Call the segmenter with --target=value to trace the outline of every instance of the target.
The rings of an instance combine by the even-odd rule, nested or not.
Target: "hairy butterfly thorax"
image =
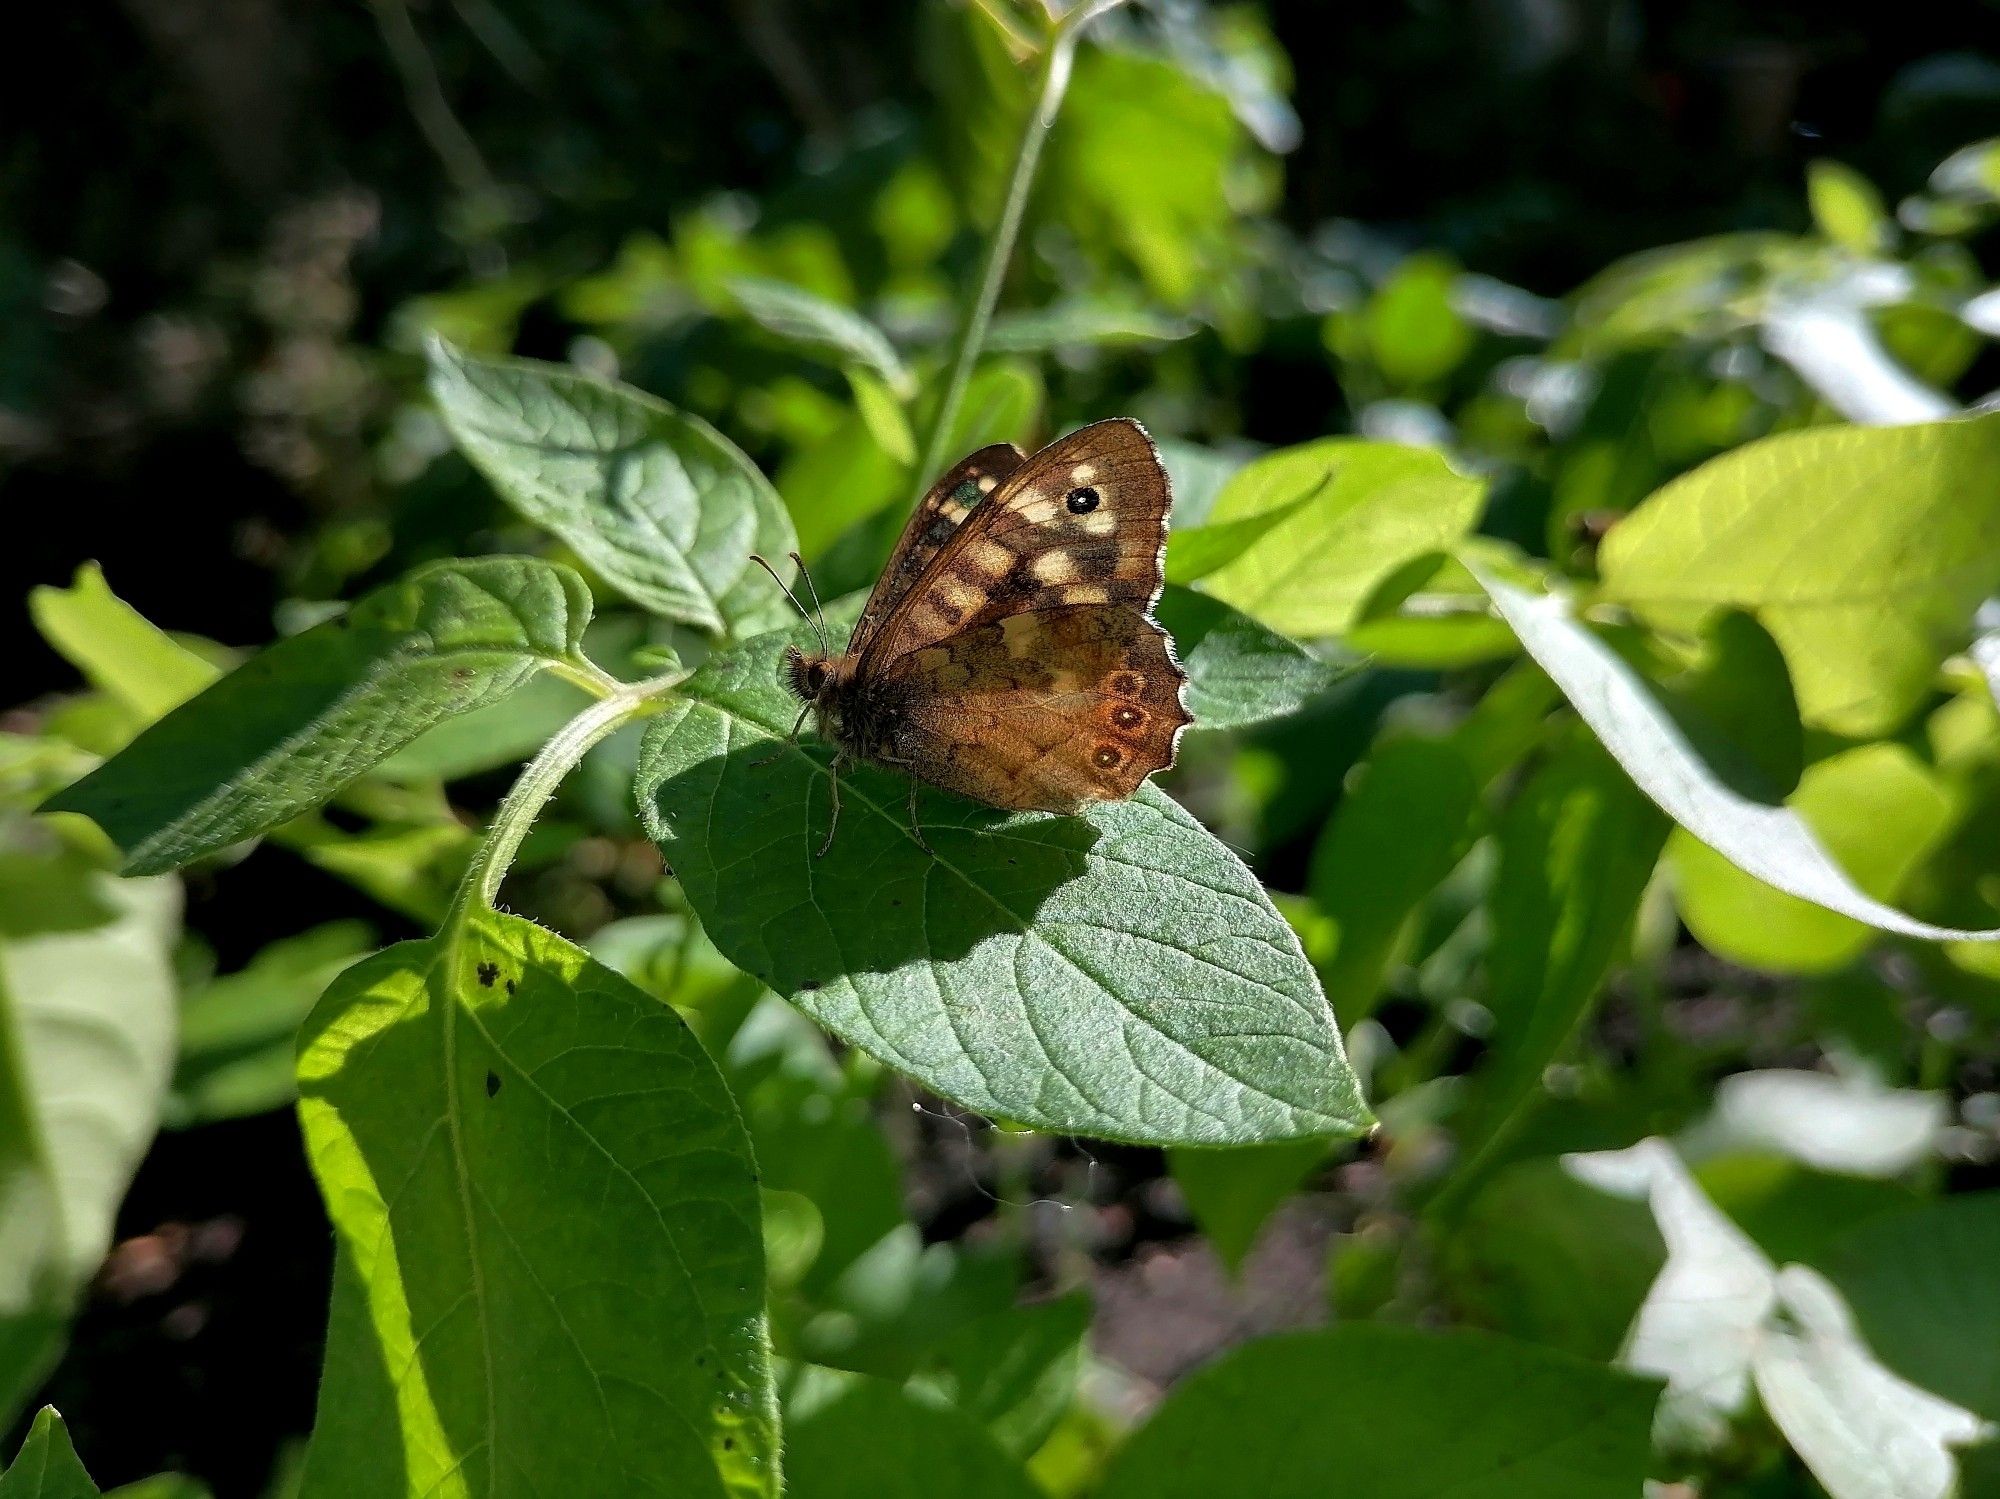
[[[1005,809],[1074,812],[1089,801],[1128,797],[1152,772],[1172,765],[1180,733],[1191,720],[1180,698],[1186,679],[1151,611],[1161,589],[1170,488],[1155,447],[1137,422],[1118,418],[1088,426],[1028,457],[1006,443],[982,449],[956,465],[927,491],[870,596],[845,651],[834,652],[822,619],[799,606],[819,631],[819,650],[787,649],[779,679],[803,704],[793,735],[810,715],[820,736],[835,747],[827,848],[838,818],[840,769],[851,758],[892,766],[910,775],[911,832],[922,844],[914,801],[919,780]]]

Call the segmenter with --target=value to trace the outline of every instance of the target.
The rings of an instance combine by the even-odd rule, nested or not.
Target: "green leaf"
[[[334,978],[374,946],[372,931],[362,921],[346,921],[324,924],[300,935],[268,943],[242,970],[214,980],[184,997],[180,1009],[179,1055],[166,1111],[167,1122],[175,1127],[237,1117],[285,1106],[296,1097],[295,1061],[297,1028]]]
[[[1237,473],[1219,495],[1208,523],[1213,527],[1252,520],[1283,509],[1291,512],[1260,534],[1232,560],[1206,574],[1206,589],[1272,628],[1301,639],[1340,634],[1356,622],[1369,598],[1387,578],[1418,556],[1447,549],[1476,523],[1485,499],[1485,484],[1454,472],[1440,454],[1430,450],[1335,437],[1263,456]]]
[[[1198,730],[1220,730],[1248,726],[1293,714],[1348,673],[1348,667],[1322,659],[1217,599],[1170,585],[1163,593],[1154,614],[1173,637],[1177,657],[1191,679],[1183,698]]]
[[[1039,1492],[1020,1467],[969,1416],[876,1379],[811,1370],[822,1387],[786,1403],[786,1499],[960,1499],[1039,1499]]]
[[[1520,648],[1511,631],[1494,614],[1484,591],[1458,557],[1434,554],[1418,558],[1390,578],[1367,600],[1358,618],[1344,634],[1345,645],[1378,665],[1447,670],[1515,656]],[[1521,586],[1537,585],[1546,565],[1525,557],[1514,545],[1474,535],[1463,540],[1458,549],[1498,575]]]
[[[2000,1239],[2000,1192],[1987,1191],[1949,1197],[1865,1223],[1837,1242],[1825,1267],[1850,1304],[1867,1343],[1889,1368],[1916,1384],[1993,1421],[2000,1421],[2000,1269],[1993,1252]]]
[[[1365,763],[1313,851],[1308,888],[1318,907],[1336,926],[1336,947],[1321,967],[1331,1001],[1350,1024],[1372,1007],[1412,917],[1423,900],[1456,865],[1470,846],[1479,809],[1479,783],[1464,756],[1450,742],[1403,736],[1377,745]]]
[[[99,1499],[100,1493],[78,1458],[59,1413],[45,1405],[37,1415],[12,1465],[0,1477],[0,1499]]]
[[[1077,1294],[1033,1305],[1013,1307],[971,1319],[947,1335],[936,1352],[941,1369],[939,1392],[961,1411],[982,1425],[1006,1452],[1023,1459],[1039,1448],[1075,1395],[1091,1320],[1090,1301]]]
[[[564,367],[531,361],[478,359],[435,339],[430,345],[431,391],[456,442],[507,502],[526,518],[563,539],[587,565],[630,599],[659,614],[716,633],[743,633],[779,618],[787,606],[749,556],[760,552],[779,566],[794,544],[792,525],[776,492],[746,456],[704,422],[632,387],[605,383]]]
[[[1459,1314],[1477,1325],[1543,1343],[1600,1363],[1613,1359],[1664,1259],[1659,1235],[1645,1207],[1597,1191],[1572,1176],[1556,1159],[1537,1157],[1502,1165],[1476,1188],[1463,1210],[1448,1222],[1436,1222],[1434,1237],[1439,1273]]]
[[[1871,736],[1896,727],[1927,691],[1937,663],[1968,636],[1973,611],[2000,576],[2000,487],[1988,482],[2000,460],[2000,415],[1903,427],[1817,428],[1758,441],[1711,461],[1658,491],[1612,529],[1600,552],[1605,594],[1661,629],[1691,633],[1716,609],[1738,607],[1754,613],[1784,651],[1806,723],[1848,736]]]
[[[766,636],[708,661],[648,734],[638,783],[641,811],[718,949],[837,1034],[965,1107],[1036,1127],[1140,1142],[1213,1144],[1363,1132],[1370,1122],[1325,1001],[1292,933],[1240,861],[1161,791],[1147,787],[1129,801],[1097,804],[1078,817],[1005,813],[930,791],[920,797],[925,853],[909,832],[903,778],[865,766],[844,777],[839,832],[826,856],[828,747],[811,740],[783,750],[796,707],[776,679],[786,635]]]
[[[906,408],[891,388],[865,371],[850,368],[847,373],[856,411],[876,445],[898,464],[911,468],[918,460],[917,439]]]
[[[1241,556],[1275,527],[1286,522],[1312,502],[1314,495],[1308,492],[1275,507],[1229,521],[1204,523],[1171,531],[1164,571],[1168,583],[1182,585],[1195,583]]]
[[[1518,1123],[1546,1073],[1581,1029],[1625,940],[1670,826],[1593,739],[1579,732],[1543,764],[1508,805],[1498,825],[1499,860],[1488,901],[1487,1005],[1493,1015],[1493,1039],[1482,1073],[1483,1105],[1463,1124],[1460,1141],[1482,1161]]]
[[[775,1495],[778,1438],[765,1334],[759,1200],[747,1138],[722,1080],[678,1016],[552,933],[521,919],[477,910],[435,939],[400,944],[347,970],[307,1020],[299,1052],[300,1112],[312,1164],[338,1235],[335,1290],[318,1420],[302,1493],[311,1496],[397,1493]]]
[[[526,761],[561,727],[589,705],[590,698],[575,682],[547,673],[537,675],[504,700],[443,721],[377,765],[375,775],[395,782],[452,781]]]
[[[1821,233],[1836,244],[1859,255],[1870,256],[1882,253],[1888,246],[1892,228],[1881,197],[1874,185],[1856,170],[1828,157],[1807,164],[1807,198],[1814,221]]]
[[[524,557],[495,557],[430,565],[365,597],[343,616],[278,642],[151,727],[101,768],[50,800],[43,810],[78,812],[94,818],[124,851],[127,873],[158,873],[188,863],[313,808],[439,721],[499,700],[545,666],[573,664],[591,606],[583,581],[568,568]]]
[[[1638,787],[1683,828],[1742,870],[1785,892],[1889,932],[1933,940],[2000,940],[2000,930],[1974,933],[1924,923],[1869,896],[1837,865],[1801,817],[1789,807],[1752,798],[1728,784],[1698,752],[1686,732],[1639,674],[1575,617],[1560,596],[1536,597],[1483,574],[1482,582],[1530,655],[1549,675]]]
[[[1906,878],[1948,834],[1956,815],[1951,796],[1939,777],[1898,744],[1876,743],[1844,751],[1807,768],[1791,801],[1792,809],[1861,890],[1879,899],[1895,898]],[[1747,966],[1783,973],[1832,973],[1860,955],[1875,938],[1871,927],[1765,885],[1686,833],[1677,833],[1670,849],[1680,915],[1695,938],[1716,955]]]
[[[839,362],[857,364],[881,377],[899,399],[908,399],[915,391],[915,379],[883,331],[863,315],[794,285],[762,277],[736,276],[724,283],[747,315],[766,331],[801,347],[832,356]]]
[[[1325,1331],[1267,1338],[1236,1350],[1183,1381],[1113,1460],[1099,1499],[1207,1499],[1220,1494],[1258,1495],[1260,1499],[1431,1499],[1442,1494],[1534,1495],[1538,1499],[1631,1499],[1647,1474],[1649,1418],[1658,1386],[1563,1354],[1474,1332],[1429,1333],[1385,1325],[1352,1324]]]
[[[1329,1153],[1329,1140],[1310,1138],[1267,1145],[1229,1149],[1176,1149],[1169,1152],[1169,1168],[1196,1222],[1225,1266],[1233,1273],[1239,1272],[1264,1223]]]
[[[180,888],[172,879],[118,880],[66,850],[11,837],[0,848],[0,1424],[8,1421],[45,1375],[77,1295],[101,1265],[125,1189],[154,1135],[173,1057],[175,1002],[171,949],[179,931]]]
[[[866,412],[859,411],[818,442],[794,454],[778,473],[778,484],[797,526],[801,551],[814,558],[859,525],[892,510],[898,528],[906,518],[916,480],[911,468],[875,436]],[[1044,398],[1041,380],[1034,368],[1019,361],[1003,360],[984,363],[973,372],[955,422],[950,449],[954,459],[991,443],[1024,439]],[[914,430],[928,430],[939,391],[933,388],[918,401]],[[891,542],[886,539],[867,561],[878,564]]]
[[[41,586],[29,591],[28,608],[38,631],[94,686],[117,699],[146,722],[157,719],[200,692],[220,674],[220,668],[162,631],[111,592],[95,562],[80,566],[69,589]]]
[[[993,319],[982,345],[990,353],[1043,354],[1074,348],[1108,349],[1160,344],[1190,337],[1200,326],[1195,320],[1167,315],[1152,309],[1084,297],[1068,299],[1037,308],[1000,313]]]
[[[1396,388],[1432,385],[1450,374],[1472,349],[1473,333],[1453,305],[1452,294],[1459,274],[1454,264],[1440,256],[1418,254],[1405,259],[1371,299],[1362,317],[1370,354],[1381,374]]]

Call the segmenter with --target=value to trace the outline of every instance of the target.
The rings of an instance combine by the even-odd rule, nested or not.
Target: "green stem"
[[[660,698],[689,674],[683,670],[635,683],[621,684],[567,723],[543,747],[524,770],[502,802],[485,837],[469,863],[453,902],[453,925],[473,902],[491,905],[532,824],[564,778],[592,748],[627,723],[654,711]]]
[[[1019,233],[1046,136],[1057,117],[1070,80],[1075,52],[1084,25],[1127,0],[1083,0],[1056,22],[1044,57],[1039,96],[1027,120],[1002,210],[974,298],[969,305],[947,380],[916,471],[917,499],[947,464],[955,423],[975,363],[984,343]]]

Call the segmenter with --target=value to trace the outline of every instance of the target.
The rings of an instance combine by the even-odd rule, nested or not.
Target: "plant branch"
[[[453,901],[453,924],[473,902],[491,905],[533,822],[565,777],[592,748],[627,723],[653,712],[665,694],[689,675],[683,669],[637,683],[623,684],[568,722],[543,747],[523,771],[499,807],[486,836],[472,858]]]
[[[954,427],[972,371],[985,340],[1019,233],[1046,136],[1057,118],[1070,81],[1076,47],[1084,25],[1127,0],[1084,0],[1056,22],[1044,58],[1038,98],[1028,117],[1002,209],[974,297],[969,305],[940,403],[927,437],[915,478],[917,499],[945,466]]]

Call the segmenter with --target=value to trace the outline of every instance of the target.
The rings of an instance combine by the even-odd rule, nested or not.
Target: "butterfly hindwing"
[[[1128,797],[1150,773],[1172,764],[1180,730],[1191,720],[1179,698],[1185,676],[1174,661],[1165,632],[1132,605],[1083,604],[1025,612],[974,626],[896,660],[883,678],[899,705],[898,760],[926,781],[1001,808],[1071,812],[1087,801]]]
[[[1088,605],[1122,605],[1138,613],[1149,609],[1160,590],[1170,488],[1153,442],[1136,422],[1118,418],[1084,427],[1026,459],[946,538],[924,570],[854,649],[865,654],[863,670],[882,669],[901,656],[1010,615]]]
[[[975,507],[1021,466],[1026,456],[1011,442],[983,447],[952,467],[927,492],[904,529],[852,633],[849,650],[856,653],[864,650],[884,619],[906,595]]]

